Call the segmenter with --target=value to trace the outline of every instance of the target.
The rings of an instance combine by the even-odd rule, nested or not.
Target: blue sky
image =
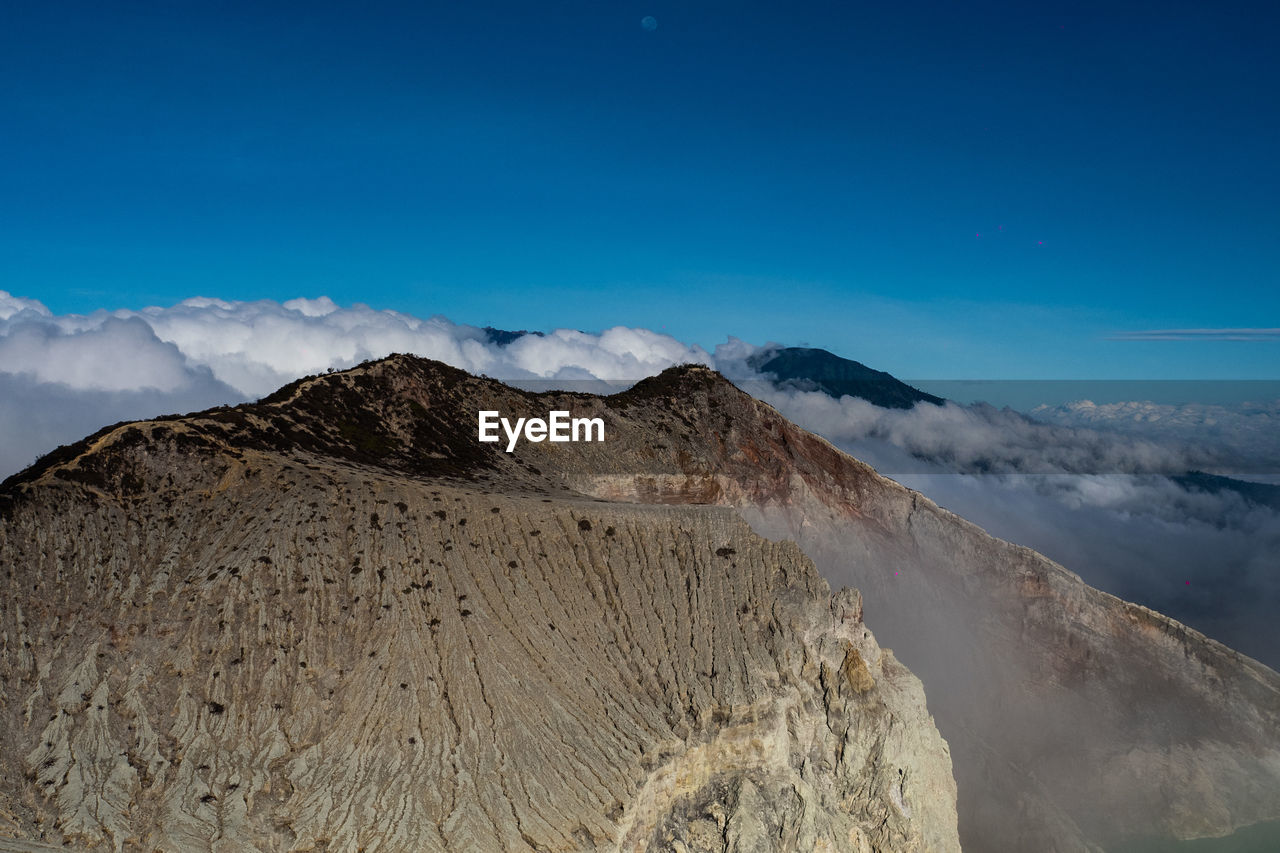
[[[1174,334],[1115,340],[1129,331],[1280,327],[1280,59],[1272,47],[1280,14],[1274,5],[1219,3],[819,3],[623,2],[475,3],[41,3],[8,10],[0,38],[0,287],[61,312],[172,303],[193,295],[246,299],[315,296],[511,328],[645,326],[708,346],[733,336],[823,346],[905,376],[959,378],[1280,378],[1280,332],[1235,341]]]

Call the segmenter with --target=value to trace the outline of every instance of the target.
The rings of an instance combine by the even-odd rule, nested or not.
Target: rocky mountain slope
[[[996,539],[910,490],[891,482],[703,370],[652,379],[603,405],[621,412],[612,433],[617,446],[641,445],[655,431],[664,435],[646,472],[631,471],[625,455],[587,462],[576,454],[564,475],[578,490],[613,500],[715,503],[736,506],[760,533],[796,540],[832,583],[858,585],[867,599],[872,626],[924,683],[940,729],[952,747],[958,785],[961,841],[970,851],[1124,849],[1134,837],[1192,838],[1227,834],[1237,827],[1280,816],[1280,675],[1258,663],[1158,613],[1090,588],[1079,577],[1035,552]]]
[[[886,372],[873,369],[859,362],[841,357],[823,349],[804,347],[765,348],[747,360],[753,369],[773,378],[779,387],[821,391],[837,399],[846,396],[858,397],[884,408],[910,408],[921,401],[941,406],[946,400],[912,387]]]
[[[88,638],[101,636],[106,624],[133,625],[163,601],[167,618],[194,633],[192,640],[157,639],[150,626],[147,643],[157,642],[148,674],[170,662],[182,676],[164,670],[165,684],[189,685],[161,695],[146,718],[167,763],[181,757],[201,725],[227,725],[230,704],[213,691],[230,688],[229,676],[256,650],[259,669],[281,620],[298,622],[309,608],[323,608],[306,623],[315,643],[286,664],[295,684],[309,685],[320,679],[311,658],[324,653],[323,672],[351,673],[357,664],[341,656],[352,640],[379,636],[417,591],[411,584],[440,583],[424,574],[468,551],[494,565],[480,573],[497,590],[526,577],[524,552],[512,554],[505,538],[555,530],[566,539],[547,553],[544,575],[563,565],[579,585],[514,597],[465,585],[479,582],[469,561],[458,565],[445,597],[412,618],[441,621],[435,628],[450,634],[411,633],[413,649],[444,639],[460,660],[504,660],[515,648],[540,650],[514,671],[532,678],[533,662],[575,654],[565,672],[599,686],[570,690],[552,678],[519,695],[518,708],[540,701],[577,714],[583,695],[605,704],[582,708],[583,720],[612,720],[615,713],[602,697],[623,696],[635,715],[657,703],[662,723],[634,723],[651,741],[637,736],[635,752],[617,747],[611,768],[597,771],[608,796],[569,795],[573,781],[551,786],[541,779],[513,794],[475,794],[492,826],[502,826],[502,802],[600,803],[566,808],[564,820],[545,816],[538,823],[517,810],[519,826],[553,826],[555,834],[529,836],[547,848],[653,844],[656,849],[750,849],[728,829],[733,815],[766,814],[763,832],[783,849],[811,849],[805,827],[819,826],[836,850],[847,847],[838,815],[853,813],[857,837],[871,849],[948,849],[946,830],[950,806],[939,743],[929,738],[918,693],[910,700],[877,692],[890,685],[911,683],[887,654],[856,646],[860,623],[831,617],[824,588],[808,567],[768,572],[778,557],[746,557],[754,549],[787,549],[753,538],[737,521],[745,518],[759,535],[796,541],[829,580],[858,586],[866,597],[869,624],[923,681],[940,730],[950,744],[958,783],[960,840],[969,851],[1124,849],[1128,838],[1151,835],[1183,838],[1223,834],[1248,823],[1280,816],[1280,675],[1159,614],[1087,587],[1077,576],[1035,553],[996,539],[796,427],[707,368],[675,368],[610,398],[578,394],[530,394],[411,357],[395,357],[354,370],[297,382],[258,404],[162,423],[120,426],[53,455],[8,484],[3,560],[16,568],[4,591],[5,709],[8,719],[4,756],[19,756],[35,779],[5,791],[12,822],[29,835],[38,816],[48,824],[82,813],[112,813],[85,801],[84,786],[62,793],[76,773],[42,778],[40,767],[67,768],[59,739],[40,735],[64,710],[87,722],[101,682],[108,697],[128,695],[129,678],[160,678],[125,668],[133,656],[117,658],[110,675],[71,691],[89,655],[112,654],[107,648],[86,652]],[[266,733],[279,726],[287,749],[301,748],[307,760],[260,745],[239,767],[257,767],[251,784],[248,769],[218,780],[256,791],[238,825],[287,827],[267,846],[303,848],[312,839],[346,838],[334,827],[364,825],[366,808],[414,815],[404,798],[389,792],[399,777],[382,768],[393,747],[372,753],[373,738],[410,730],[402,719],[378,712],[364,729],[341,723],[342,752],[335,745],[306,753],[322,741],[334,713],[351,714],[352,692],[360,693],[359,714],[379,701],[379,691],[422,690],[419,672],[443,678],[429,667],[388,677],[368,666],[388,665],[389,651],[370,647],[376,656],[363,666],[359,692],[327,680],[286,702],[279,691],[262,695],[276,716],[255,723]],[[756,706],[762,689],[776,711],[798,701],[810,721],[827,717],[831,740],[814,723],[787,724],[788,760],[768,762],[770,784],[748,774],[751,785],[710,783],[683,770],[685,758],[707,768],[728,760],[719,748],[697,752],[743,720],[730,709]],[[525,722],[501,728],[505,715],[494,712],[482,732],[456,731],[452,740],[432,741],[432,755],[443,756],[430,772],[447,775],[458,790],[482,790],[486,779],[529,777],[505,752],[508,735],[546,757],[579,745],[555,727],[555,737]],[[476,441],[476,412],[495,409],[510,417],[544,416],[553,408],[605,421],[606,442],[566,444],[520,442],[512,453]],[[700,599],[698,578],[716,570],[754,571],[749,600],[722,593],[697,625],[737,637],[720,658],[703,650],[703,635],[639,634],[637,607],[656,625],[668,625],[667,606]],[[521,630],[490,655],[473,653],[455,631],[460,625],[470,644],[477,618],[485,618],[485,636],[506,637],[513,617],[490,617],[498,600],[517,600],[534,615],[529,625],[556,624],[555,638],[565,641],[559,606],[567,611],[589,605],[566,645],[546,652]],[[894,754],[891,773],[878,772],[886,760],[864,761],[856,771],[841,771],[850,752],[837,746],[871,719],[863,704],[874,699],[903,721],[898,731],[915,732]],[[224,789],[202,791],[185,780],[155,795],[178,799],[165,815],[204,815],[206,838],[215,838],[233,823],[215,823],[189,797],[225,797]],[[467,796],[452,794],[421,809],[436,823],[443,844],[456,844],[451,827],[485,825],[478,817],[461,825],[439,815],[479,814],[461,809]],[[463,538],[448,507],[437,531],[418,533],[411,550],[399,542],[430,519],[437,498],[465,503],[468,532]],[[690,534],[698,543],[670,560],[646,541],[669,541],[662,529],[694,529],[695,520],[708,531]],[[40,589],[27,588],[60,572],[71,579],[82,602],[46,602]],[[120,790],[147,791],[157,783],[139,769],[145,762],[125,756],[139,782],[121,768]],[[367,780],[356,769],[387,781],[346,797],[332,794],[339,778]],[[666,768],[679,793],[668,799],[647,794],[650,775]],[[223,578],[235,568],[258,578],[252,600],[226,597],[244,583]],[[225,644],[206,642],[217,625],[239,625],[227,613],[254,613]],[[612,549],[629,523],[638,529],[621,540],[633,542],[627,558],[588,550],[601,540]],[[479,540],[473,526],[486,511],[503,532]],[[250,681],[253,690],[285,691],[273,678],[256,669]],[[89,602],[105,602],[116,610],[87,628]],[[798,602],[760,629],[755,612],[782,613],[775,602]],[[98,588],[104,575],[92,566],[106,556],[115,588]],[[766,648],[730,668],[734,650],[763,644]],[[706,686],[732,671],[735,687],[718,693]],[[664,670],[668,658],[672,673],[684,667],[686,676],[663,675],[651,684],[643,673]],[[397,566],[416,557],[427,563],[422,577]],[[618,580],[593,582],[602,558]],[[497,676],[477,669],[472,696]],[[861,659],[875,688],[859,694]],[[406,707],[441,707],[431,692]],[[263,743],[238,730],[225,743]],[[421,722],[411,735],[421,744],[433,727]],[[103,742],[76,729],[67,742]],[[843,693],[830,690],[836,671],[845,674]],[[891,779],[902,769],[902,809]],[[272,494],[268,502],[254,507],[247,495]],[[815,802],[803,785],[831,792]],[[455,599],[464,594],[470,602],[485,594],[483,609]],[[874,832],[884,814],[892,837]],[[572,779],[577,771],[556,769],[552,778]],[[800,699],[780,698],[794,681]],[[406,822],[382,820],[380,826],[417,825],[413,817]],[[482,700],[468,700],[468,710],[493,705]],[[57,791],[50,800],[32,792],[32,788]],[[49,634],[37,637],[30,632],[52,622]],[[848,603],[834,608],[846,616],[858,609]],[[79,626],[74,639],[65,639],[70,621]],[[205,752],[196,765],[217,768]],[[578,549],[605,557],[572,558]],[[622,627],[587,631],[588,623]],[[788,551],[797,567],[806,565],[797,552]],[[520,512],[530,513],[528,521],[512,526]],[[855,660],[843,644],[845,640],[859,650]],[[180,548],[181,536],[202,537]],[[115,731],[108,720],[92,731]],[[559,719],[558,713],[539,711],[539,718]],[[210,717],[212,700],[225,710]],[[884,716],[869,731],[883,732]],[[498,497],[524,507],[507,509]],[[403,756],[389,767],[406,768]],[[817,819],[811,802],[823,803]],[[442,601],[458,610],[445,615]],[[67,552],[69,541],[84,551]],[[202,647],[209,659],[193,656]],[[171,657],[185,647],[189,656]]]
[[[920,684],[866,629],[858,593],[832,591],[794,544],[763,539],[730,508],[696,505],[707,478],[656,484],[649,499],[608,502],[574,488],[674,460],[707,437],[690,415],[641,389],[617,398],[534,396],[421,359],[396,358],[293,384],[259,404],[111,428],[53,454],[0,488],[0,834],[0,849],[257,850],[852,850],[957,851],[955,792],[948,749],[931,722]],[[525,413],[565,407],[601,412],[610,420],[605,444],[524,445],[513,455],[475,440],[478,407]],[[661,394],[685,384],[736,394],[707,371],[675,371],[654,386]]]

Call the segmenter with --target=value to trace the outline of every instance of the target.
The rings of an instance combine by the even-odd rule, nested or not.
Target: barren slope
[[[954,750],[962,839],[968,851],[1069,850],[1124,845],[1125,836],[1151,833],[1182,837],[1222,834],[1247,823],[1280,816],[1280,675],[1174,621],[1090,588],[1075,575],[1032,551],[1002,542],[848,457],[704,368],[676,368],[613,397],[522,392],[413,357],[395,357],[345,373],[303,380],[259,405],[186,420],[164,439],[177,452],[216,454],[229,436],[271,458],[301,460],[306,453],[347,464],[356,480],[391,476],[410,483],[460,477],[473,489],[550,494],[554,507],[584,494],[617,504],[682,505],[700,519],[715,504],[734,508],[761,533],[796,540],[828,579],[864,590],[871,625],[923,680],[940,729]],[[136,487],[131,446],[152,447],[156,434],[139,441],[124,427],[97,439],[111,446],[69,448],[9,485],[9,493],[45,494],[55,482],[111,492]],[[475,412],[494,408],[509,416],[543,416],[552,408],[605,419],[605,444],[521,444],[512,455],[475,441]]]
[[[1131,836],[1199,837],[1225,834],[1242,825],[1280,817],[1280,675],[1170,618],[1089,587],[1079,577],[1035,552],[999,540],[833,448],[705,371],[695,369],[650,379],[611,403],[622,414],[614,428],[615,446],[644,446],[648,434],[661,433],[659,457],[637,473],[624,452],[581,466],[582,456],[566,457],[565,476],[580,491],[615,500],[716,503],[734,506],[764,535],[794,539],[832,583],[858,586],[867,599],[871,626],[923,681],[940,729],[952,747],[959,790],[961,841],[970,851],[1124,849]]]
[[[523,395],[416,359],[397,359],[288,388],[267,405],[108,429],[5,485],[0,520],[0,836],[79,846],[149,850],[956,850],[955,795],[947,749],[931,723],[919,683],[865,629],[856,592],[835,595],[794,545],[763,540],[727,508],[606,505],[556,487],[561,478],[475,443],[473,423],[454,408],[480,391],[512,404]]]

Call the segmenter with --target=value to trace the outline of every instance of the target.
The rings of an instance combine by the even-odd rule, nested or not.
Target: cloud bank
[[[408,352],[505,380],[563,384],[595,379],[634,381],[681,362],[715,363],[708,351],[646,329],[618,327],[594,334],[570,330],[521,337],[503,347],[491,342],[485,330],[438,317],[424,318],[360,305],[340,307],[327,298],[242,302],[196,297],[171,306],[54,316],[42,303],[0,291],[0,466],[0,477],[13,473],[60,444],[72,442],[108,423],[254,400],[301,376],[348,367],[395,352]]]
[[[1099,407],[1085,401],[1035,413],[1060,421],[1053,424],[982,404],[970,406],[918,404],[910,410],[882,409],[855,398],[834,399],[819,392],[787,391],[755,383],[748,387],[792,420],[820,434],[845,451],[1002,538],[1033,548],[1081,575],[1091,585],[1163,612],[1273,667],[1280,668],[1280,552],[1280,489],[1264,504],[1247,490],[1202,488],[1175,478],[1188,470],[1220,471],[1266,482],[1280,462],[1280,400],[1237,407],[1127,403]]]
[[[196,297],[168,307],[55,315],[39,302],[0,291],[0,477],[16,472],[58,445],[75,441],[106,424],[256,399],[303,375],[348,367],[395,352],[413,353],[518,384],[609,390],[675,365],[690,362],[712,365],[791,419],[998,535],[1040,550],[1106,590],[1162,610],[1274,666],[1280,666],[1280,635],[1272,615],[1280,605],[1280,512],[1237,491],[1197,489],[1165,476],[1195,469],[1227,473],[1276,471],[1280,455],[1280,400],[1240,406],[1075,403],[1036,410],[1034,417],[981,404],[882,409],[858,399],[776,387],[747,363],[761,348],[734,338],[709,351],[644,328],[615,327],[595,334],[565,329],[496,343],[485,330],[437,317],[425,318],[362,306],[340,307],[327,298],[240,302]]]
[[[1192,453],[1217,458],[1192,467],[1212,468],[1227,459],[1242,474],[1275,474],[1280,453],[1280,400],[1247,402],[1232,406],[1192,403],[1173,405],[1139,401],[1099,404],[1084,400],[1055,406],[1038,406],[1029,413],[1035,419],[1057,425],[1087,429],[1105,434],[1117,433],[1186,448]]]
[[[825,394],[776,388],[748,365],[760,347],[732,338],[711,352],[644,328],[615,327],[595,334],[565,329],[497,341],[485,330],[437,316],[426,318],[360,305],[341,307],[328,298],[243,302],[198,297],[165,307],[55,315],[40,302],[0,292],[0,422],[6,436],[0,451],[0,475],[14,472],[39,454],[117,419],[146,417],[256,399],[299,377],[402,351],[433,358],[472,372],[538,387],[575,385],[606,389],[648,376],[674,364],[693,362],[712,365],[795,421],[837,442],[881,444],[887,474],[909,473],[936,463],[953,472],[1016,474],[1152,474],[1200,469],[1223,473],[1275,473],[1280,452],[1280,401],[1233,408],[1201,405],[1167,406],[1139,402],[1095,405],[1087,401],[1033,410],[1034,417],[985,405],[921,405],[905,410],[880,408],[858,398],[833,399]]]
[[[1009,409],[998,409],[985,404],[963,406],[950,402],[940,406],[920,403],[910,409],[884,409],[858,398],[845,397],[837,400],[821,392],[783,391],[762,387],[759,395],[791,419],[837,443],[879,441],[905,452],[888,458],[885,474],[908,473],[919,469],[917,462],[941,463],[951,472],[970,474],[1015,474],[1180,473],[1193,468],[1217,467],[1226,461],[1225,455],[1211,448],[1196,447],[1179,437],[1163,441],[1081,427],[1045,424]]]

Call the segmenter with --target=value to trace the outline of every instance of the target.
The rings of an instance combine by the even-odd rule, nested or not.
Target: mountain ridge
[[[726,507],[613,505],[569,491],[502,451],[441,446],[453,433],[436,415],[478,388],[494,392],[489,402],[538,407],[543,398],[404,356],[298,382],[254,405],[107,428],[5,485],[8,504],[0,526],[0,835],[97,849],[226,850],[644,850],[833,849],[958,850],[950,753],[930,720],[919,682],[873,639],[855,591],[833,592],[793,544],[764,541]]]
[[[1161,614],[1085,586],[1077,575],[1026,549],[996,539],[796,426],[704,366],[674,368],[613,396],[525,392],[409,356],[397,356],[349,371],[302,380],[239,411],[160,422],[146,429],[170,429],[156,440],[171,452],[216,447],[239,435],[268,453],[329,454],[344,471],[381,470],[401,479],[438,479],[468,488],[551,501],[593,499],[610,504],[724,506],[738,513],[769,539],[794,539],[830,580],[862,589],[872,626],[924,680],[933,715],[950,744],[961,792],[961,837],[968,850],[1097,848],[1144,832],[1182,837],[1217,835],[1279,813],[1280,675]],[[5,488],[19,504],[45,483],[125,495],[133,485],[125,475],[148,457],[134,424],[117,427],[60,454],[55,462]],[[496,408],[511,416],[544,415],[551,406],[606,420],[605,444],[522,444],[512,453],[476,443],[472,418],[479,408]],[[307,414],[306,423],[292,423],[287,409]]]
[[[921,402],[942,406],[947,400],[917,389],[886,372],[871,368],[860,362],[842,357],[823,349],[806,347],[767,347],[748,358],[748,365],[763,374],[771,375],[779,388],[806,391],[821,391],[836,399],[846,396],[858,397],[882,408],[907,409]]]

